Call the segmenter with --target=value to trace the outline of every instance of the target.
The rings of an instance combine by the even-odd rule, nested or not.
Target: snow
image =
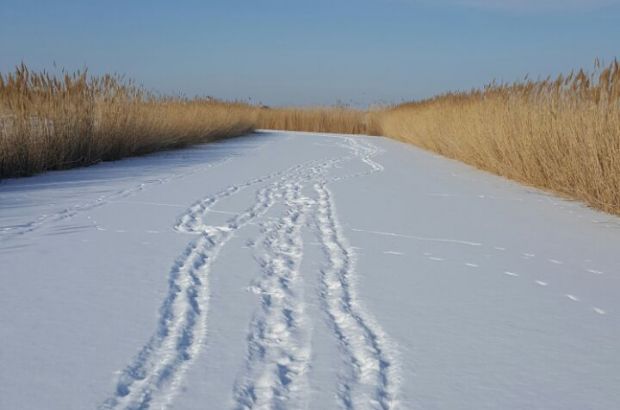
[[[620,402],[620,219],[500,178],[401,143],[381,138],[263,131],[255,135],[191,148],[0,183],[0,405],[1,409],[140,408],[481,409],[616,409]]]

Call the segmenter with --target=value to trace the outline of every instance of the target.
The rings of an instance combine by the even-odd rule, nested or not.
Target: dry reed
[[[520,182],[552,191],[585,202],[593,207],[620,215],[620,65],[615,61],[604,68],[596,63],[594,73],[588,74],[582,70],[558,78],[535,81],[527,80],[510,84],[492,84],[480,89],[464,92],[449,93],[430,99],[367,112],[340,108],[299,109],[295,108],[264,109],[259,112],[259,127],[264,128],[357,134],[381,135],[404,141]]]
[[[210,99],[195,99],[156,96],[117,76],[89,77],[86,72],[78,72],[60,77],[31,71],[23,64],[12,73],[0,77],[0,178],[5,177],[29,175],[46,170],[68,168],[135,155],[238,135],[251,131],[256,124],[257,109],[242,103],[226,103]]]
[[[346,134],[357,134],[378,135],[379,129],[376,116],[369,112],[342,107],[291,108],[266,108],[262,107],[259,112],[258,123],[259,128],[297,131],[320,132],[324,132]]]
[[[526,81],[510,84],[490,85],[481,90],[459,93],[450,93],[425,101],[401,105],[383,113],[381,120],[382,134],[411,143],[491,172],[528,184],[556,192],[585,202],[596,208],[620,215],[620,68],[617,61],[606,67],[597,69],[594,74],[587,74],[583,71],[540,81]]]
[[[297,108],[257,108],[242,104],[154,96],[116,77],[108,76],[88,79],[85,73],[78,73],[58,79],[44,73],[32,74],[23,66],[0,80],[0,176],[25,175],[40,171],[87,164],[244,133],[256,126],[267,129],[381,135],[405,141],[506,177],[581,200],[603,211],[620,214],[620,65],[616,61],[605,67],[598,66],[592,75],[583,71],[540,81],[527,80],[511,84],[492,84],[478,90],[446,94],[430,99],[377,110],[363,111],[343,107],[303,109]]]

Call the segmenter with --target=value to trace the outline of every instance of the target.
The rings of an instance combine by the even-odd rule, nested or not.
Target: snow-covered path
[[[397,409],[620,409],[620,219],[495,177],[403,144],[380,138],[261,131],[258,135],[182,150],[0,183],[0,409],[200,409]]]

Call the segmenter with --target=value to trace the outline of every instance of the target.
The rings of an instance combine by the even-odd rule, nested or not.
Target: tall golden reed
[[[297,108],[257,108],[242,104],[154,96],[112,75],[88,79],[85,73],[76,73],[60,79],[41,73],[31,73],[23,66],[0,80],[0,176],[25,175],[44,170],[87,164],[244,133],[255,127],[270,129],[381,135],[405,141],[500,175],[584,201],[593,207],[620,215],[620,65],[615,61],[604,68],[597,64],[593,75],[583,71],[540,81],[527,80],[510,84],[492,84],[477,90],[445,94],[431,99],[368,111],[350,109],[343,107],[301,109]]]
[[[404,141],[506,177],[534,186],[553,191],[583,201],[596,208],[620,215],[620,66],[616,60],[605,68],[596,63],[594,74],[588,74],[582,70],[556,78],[537,81],[527,80],[510,84],[492,84],[477,90],[444,94],[431,99],[366,112],[342,108],[318,108],[308,109],[286,108],[260,110],[259,127],[264,128],[326,132],[381,135]]]
[[[344,107],[317,107],[313,108],[261,108],[259,112],[258,123],[258,128],[269,129],[288,130],[314,132],[325,132],[347,134],[357,134],[378,135],[379,129],[378,119],[374,113],[365,111],[352,109]]]
[[[440,154],[524,183],[554,191],[585,202],[596,208],[609,212],[620,214],[620,66],[615,62],[589,75],[582,71],[553,79],[488,86],[481,90],[459,93],[450,93],[425,101],[401,105],[382,113],[381,126],[383,135],[412,143]]]
[[[226,103],[208,99],[192,99],[156,96],[117,76],[89,77],[86,72],[78,72],[60,77],[31,71],[23,64],[12,73],[0,77],[0,177],[28,175],[46,170],[67,168],[135,155],[238,135],[251,131],[256,124],[257,109],[242,103]]]

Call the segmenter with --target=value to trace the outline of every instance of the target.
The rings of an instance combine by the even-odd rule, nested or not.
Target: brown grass
[[[261,108],[259,112],[258,123],[259,128],[297,131],[320,132],[324,132],[346,134],[357,134],[378,135],[379,129],[376,117],[370,112],[359,110],[350,109],[345,107],[317,107],[315,108]]]
[[[241,103],[226,103],[209,99],[192,99],[156,96],[117,76],[89,77],[84,71],[65,75],[61,78],[44,73],[32,73],[23,64],[12,73],[0,77],[0,177],[29,175],[46,170],[68,168],[171,148],[239,135],[251,131],[256,125],[257,109]]]
[[[443,95],[426,101],[401,105],[383,113],[381,123],[383,135],[412,143],[446,156],[521,182],[556,192],[585,202],[596,208],[620,215],[620,66],[615,62],[594,74],[589,75],[582,71],[552,80],[530,81],[505,85],[491,85],[481,90]]]
[[[382,135],[404,141],[506,177],[583,201],[596,208],[620,215],[620,67],[617,61],[606,67],[597,65],[593,75],[582,71],[553,79],[537,81],[526,80],[511,84],[492,84],[481,89],[467,92],[449,93],[430,99],[367,112],[340,108],[297,109],[293,108],[260,110],[259,127],[264,128],[358,134]]]
[[[32,74],[23,66],[10,75],[0,78],[0,176],[25,175],[40,171],[86,164],[245,133],[254,127],[287,130],[382,135],[405,141],[506,177],[581,200],[603,211],[620,214],[620,65],[615,62],[606,67],[597,66],[593,75],[583,71],[540,81],[527,80],[511,84],[493,84],[478,90],[446,94],[430,99],[377,110],[363,111],[343,107],[303,109],[295,108],[257,108],[246,105],[209,100],[157,97],[116,77],[89,78],[81,72],[58,79],[44,73]]]

